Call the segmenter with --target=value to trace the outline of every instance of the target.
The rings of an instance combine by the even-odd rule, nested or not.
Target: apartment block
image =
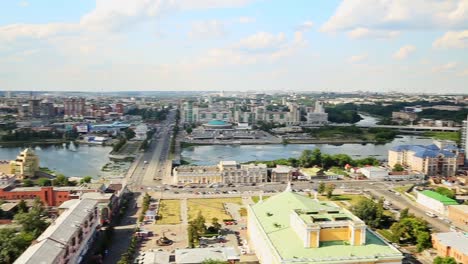
[[[100,223],[98,215],[98,201],[89,199],[83,199],[61,214],[33,243],[13,264],[50,264],[82,263],[84,257],[91,245],[96,235],[96,231]]]
[[[458,160],[460,153],[456,145],[440,144],[439,145],[433,144],[428,146],[418,145],[402,145],[394,147],[388,151],[388,164],[392,169],[397,163],[412,171],[422,172],[428,176],[455,176],[459,164]]]

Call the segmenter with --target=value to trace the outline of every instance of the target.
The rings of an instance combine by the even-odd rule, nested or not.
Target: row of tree
[[[36,183],[32,180],[31,179],[27,179],[23,180],[23,186],[26,187],[30,187],[35,185],[44,186],[75,186],[79,183],[76,181],[68,180],[70,179],[62,174],[58,174],[55,179],[41,178],[36,181]],[[90,183],[92,179],[92,177],[91,176],[85,176],[80,180],[79,184]]]
[[[166,119],[169,109],[167,108],[160,109],[146,108],[141,109],[137,108],[128,111],[127,114],[132,115],[140,115],[144,121],[155,121],[160,122]]]
[[[368,225],[373,228],[380,229],[389,229],[391,232],[391,241],[395,243],[404,244],[416,245],[418,251],[421,251],[432,246],[431,242],[430,231],[428,223],[423,219],[410,214],[408,208],[401,211],[399,220],[397,221],[390,216],[384,213],[384,199],[380,198],[377,203],[369,199],[361,199],[358,203],[351,207],[351,211]]]
[[[8,130],[7,133],[1,136],[1,140],[6,142],[15,141],[32,141],[37,140],[58,139],[75,140],[78,136],[77,131],[61,132],[56,130],[48,131],[35,131],[31,129],[20,129],[15,131],[11,130]]]
[[[312,150],[304,150],[299,158],[280,159],[269,161],[253,161],[248,163],[261,163],[265,164],[270,168],[276,167],[276,165],[285,165],[295,167],[301,167],[308,168],[316,166],[321,168],[328,169],[335,167],[343,168],[347,164],[360,167],[368,165],[376,166],[380,164],[379,160],[373,157],[368,157],[361,159],[353,159],[349,156],[345,154],[337,154],[333,155],[327,154],[322,154],[320,149],[316,149]]]

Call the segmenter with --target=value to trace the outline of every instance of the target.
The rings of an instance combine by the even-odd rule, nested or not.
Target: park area
[[[155,224],[177,224],[181,223],[180,206],[180,200],[161,200],[159,209],[158,214],[158,219]]]
[[[218,198],[196,199],[187,199],[188,212],[188,216],[189,220],[196,218],[199,212],[206,218],[204,219],[209,219],[216,218],[220,220],[229,219],[233,218],[228,214],[224,208],[224,203],[233,203],[241,205],[242,203],[241,198],[236,197],[234,198]]]

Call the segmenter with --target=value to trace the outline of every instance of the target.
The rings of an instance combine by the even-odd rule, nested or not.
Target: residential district
[[[428,95],[360,93],[339,94],[335,93],[182,92],[140,93],[71,93],[7,92],[0,99],[0,157],[0,263],[158,263],[266,263],[468,263],[468,95]],[[54,159],[40,157],[48,144],[65,150],[70,165],[77,162],[76,146],[91,145],[90,151],[109,147],[108,162],[101,165],[104,176],[84,175],[81,169],[71,171],[55,169]],[[378,152],[367,153],[360,149],[367,146]],[[92,164],[99,161],[90,159],[84,164]],[[290,151],[289,146],[302,147]]]

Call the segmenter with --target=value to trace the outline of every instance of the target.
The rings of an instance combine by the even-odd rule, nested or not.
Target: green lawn
[[[423,135],[427,137],[430,137],[435,139],[446,140],[451,140],[457,142],[461,141],[460,140],[460,134],[457,132],[440,132],[428,131],[430,132],[425,132]]]
[[[187,199],[188,212],[188,216],[189,220],[196,218],[196,217],[200,211],[208,223],[212,221],[210,220],[215,217],[221,221],[224,219],[233,219],[224,209],[223,203],[236,203],[240,205],[242,204],[241,197],[236,197],[234,198],[218,198],[196,199]]]
[[[177,224],[181,223],[180,206],[180,200],[161,200],[158,215],[158,219],[155,224]]]

